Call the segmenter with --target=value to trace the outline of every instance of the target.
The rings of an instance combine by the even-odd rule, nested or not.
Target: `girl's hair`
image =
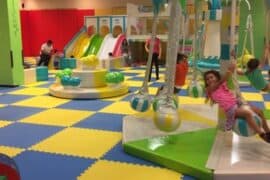
[[[205,85],[206,88],[208,85],[206,81],[206,79],[207,75],[212,74],[219,80],[221,79],[221,76],[219,72],[215,70],[208,70],[210,71],[206,71],[203,76]]]
[[[184,54],[180,53],[178,53],[177,56],[177,64],[181,61],[188,58],[188,56]]]
[[[256,69],[256,67],[257,69],[260,63],[258,59],[254,58],[253,58],[249,60],[247,64],[248,69],[251,71]]]

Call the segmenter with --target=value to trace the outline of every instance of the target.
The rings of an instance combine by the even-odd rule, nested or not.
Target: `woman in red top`
[[[155,37],[154,45],[153,50],[152,61],[150,71],[149,77],[148,81],[151,81],[152,68],[154,62],[155,64],[155,66],[156,80],[160,79],[159,78],[159,66],[158,59],[162,58],[161,57],[162,48],[161,47],[161,42],[159,38],[157,37]],[[146,40],[145,47],[146,52],[149,53],[151,38],[150,38]]]

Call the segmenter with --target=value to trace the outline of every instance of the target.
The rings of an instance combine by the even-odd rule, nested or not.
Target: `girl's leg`
[[[253,119],[252,112],[250,110],[246,109],[241,106],[242,107],[237,108],[235,112],[235,116],[237,117],[241,117],[245,119],[251,128],[255,130],[258,134],[263,134],[264,132],[262,130],[256,123]]]
[[[265,132],[270,132],[270,130],[265,117],[262,111],[260,110],[262,109],[260,109],[255,106],[250,106],[250,107],[254,113],[255,112],[258,116],[259,115],[262,120],[262,126]]]

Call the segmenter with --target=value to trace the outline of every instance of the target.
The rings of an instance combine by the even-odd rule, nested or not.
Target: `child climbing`
[[[222,78],[219,72],[214,70],[210,70],[204,73],[204,80],[206,89],[207,99],[212,101],[213,103],[217,103],[220,107],[220,108],[224,110],[227,120],[226,119],[225,130],[227,131],[231,130],[236,120],[236,118],[240,117],[244,118],[252,129],[259,134],[262,139],[270,144],[270,130],[268,126],[265,118],[262,111],[258,108],[254,106],[248,105],[252,111],[260,116],[262,120],[262,128],[259,127],[255,122],[253,118],[252,113],[249,109],[245,108],[244,104],[228,89],[226,81],[231,76],[235,69],[236,64],[231,64],[228,69],[224,76]]]
[[[250,82],[250,83],[255,89],[263,91],[269,91],[270,89],[270,83],[267,82],[262,74],[262,73],[261,69],[262,65],[260,65],[260,61],[258,59],[254,58],[253,58],[249,60],[247,64],[247,69],[245,72],[239,69],[237,69],[237,74],[240,75],[245,75],[248,79]]]

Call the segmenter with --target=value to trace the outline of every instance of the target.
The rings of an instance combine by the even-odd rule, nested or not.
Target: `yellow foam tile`
[[[47,82],[43,81],[41,82],[37,82],[25,85],[23,86],[28,87],[33,87],[38,86],[49,83]]]
[[[50,69],[52,70],[49,70],[50,75],[51,74],[55,74],[61,70]]]
[[[0,146],[0,152],[4,154],[5,154],[10,157],[14,157],[21,153],[23,150],[24,152],[24,149],[12,147],[4,146]]]
[[[179,96],[179,103],[182,104],[205,104],[205,99],[204,97],[196,98],[183,96]]]
[[[243,92],[241,93],[243,97],[246,101],[262,101],[263,103],[264,99],[263,101],[263,96],[262,95],[258,93],[253,93]]]
[[[13,123],[13,122],[8,121],[0,120],[0,128],[4,127]],[[0,152],[1,152],[1,151],[0,150]]]
[[[0,104],[0,108],[5,107],[7,105],[3,104]]]
[[[141,73],[141,74],[135,76],[138,77],[145,77],[145,73]]]
[[[125,98],[125,97],[129,95],[130,94],[126,94],[121,96],[115,97],[106,98],[103,100],[108,101],[114,101],[112,102],[118,101]]]
[[[149,90],[149,94],[152,95],[156,95],[158,88],[159,87],[149,87],[148,90]]]
[[[181,109],[177,112],[179,113],[179,117],[185,121],[191,121],[200,122],[204,124],[206,124],[210,126],[216,126],[217,123],[214,116],[213,119],[211,119],[204,117],[198,113],[204,113],[202,112],[195,113],[187,110]]]
[[[265,108],[266,109],[270,109],[270,102],[264,102]]]
[[[107,106],[99,111],[100,112],[109,113],[120,114],[131,115],[137,112],[135,111],[131,108],[131,107],[129,102],[121,101],[113,103],[112,104]]]
[[[134,69],[131,69],[122,71],[124,73],[145,73],[145,70],[144,69],[138,70]]]
[[[129,84],[130,87],[141,87],[143,83],[142,81],[126,80],[125,82],[128,84]]]
[[[31,87],[22,89],[14,91],[13,91],[7,94],[22,95],[43,95],[48,93],[48,91],[49,93],[48,88],[40,88],[34,87]]]
[[[72,128],[67,128],[58,133],[44,140],[30,148],[31,150],[42,151],[52,153],[68,155],[72,155],[80,157],[89,158],[99,158],[101,157],[120,141],[122,137],[121,133],[108,131],[96,130],[92,129]]]
[[[20,122],[29,123],[46,125],[59,126],[67,127],[79,122],[80,121],[88,117],[94,113],[90,111],[72,110],[60,109],[56,109],[52,108],[54,109],[49,109],[25,118],[21,120],[20,121]]]
[[[45,108],[52,108],[68,102],[71,101],[67,99],[63,99],[50,96],[37,96],[32,98],[31,98],[14,103],[13,105],[22,106],[34,107]]]
[[[148,180],[152,179],[159,180],[179,180],[181,176],[181,174],[171,170],[163,168],[146,166],[116,162],[109,161],[105,160],[99,160],[94,164],[87,169],[79,178],[78,176],[78,180],[84,180],[95,179],[104,180],[108,179],[119,180]]]

